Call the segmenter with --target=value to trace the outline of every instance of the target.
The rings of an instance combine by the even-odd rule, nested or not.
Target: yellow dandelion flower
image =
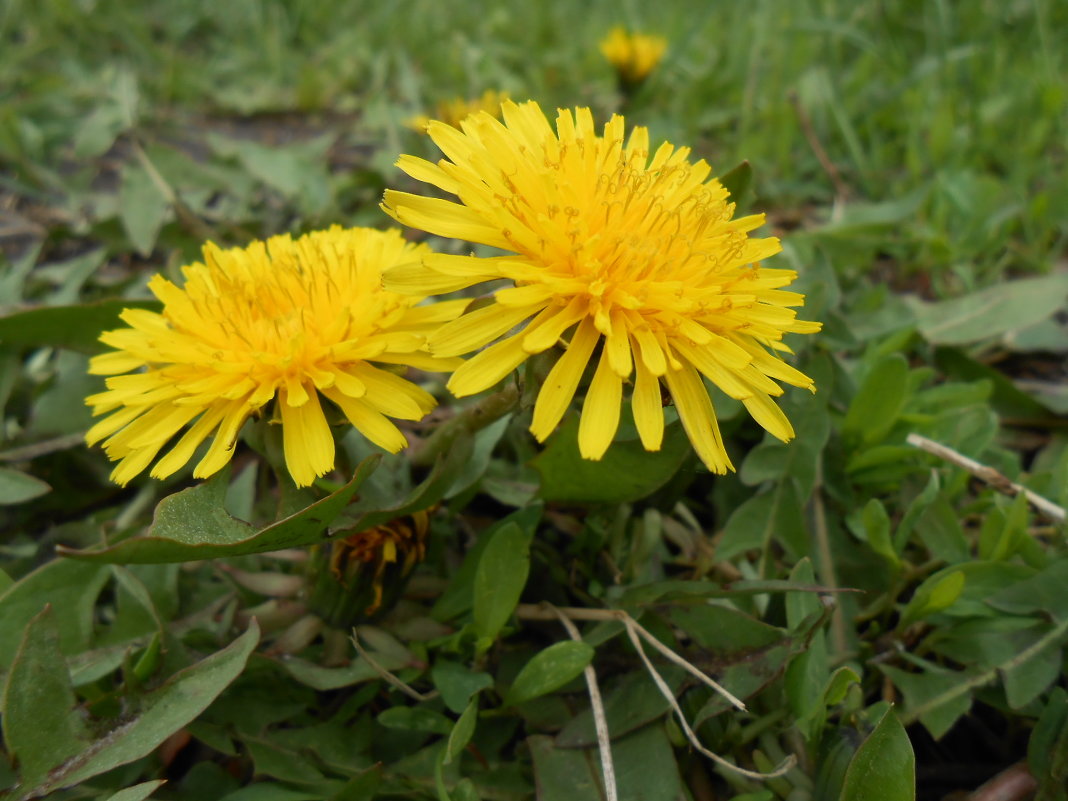
[[[461,121],[470,115],[484,111],[499,119],[501,103],[508,99],[508,93],[491,90],[486,90],[479,98],[471,100],[460,98],[456,98],[438,103],[433,119],[457,128]],[[432,118],[425,115],[418,115],[409,119],[406,124],[411,128],[424,134]]]
[[[658,451],[663,437],[662,386],[666,389],[701,460],[716,473],[731,468],[702,376],[742,403],[763,427],[785,442],[795,433],[772,397],[783,393],[776,381],[813,389],[812,380],[776,356],[790,350],[782,341],[784,333],[814,333],[821,324],[798,320],[792,307],[803,305],[803,295],[782,289],[797,276],[792,270],[764,268],[759,262],[781,250],[777,238],[749,238],[748,233],[765,222],[762,214],[733,219],[734,206],[704,161],[688,162],[689,150],[664,143],[650,156],[647,129],[637,126],[624,142],[624,118],[614,115],[598,136],[589,109],[559,110],[554,131],[536,102],[503,104],[503,124],[485,114],[469,118],[460,130],[434,123],[427,132],[448,158],[436,164],[406,155],[397,164],[410,175],[460,197],[460,203],[387,190],[383,208],[401,222],[441,235],[494,246],[516,254],[486,258],[437,254],[389,273],[387,287],[424,294],[451,291],[494,279],[512,279],[514,286],[495,291],[492,302],[447,324],[427,340],[432,353],[444,357],[470,352],[504,336],[456,370],[447,385],[458,397],[489,389],[531,355],[551,349],[570,331],[563,355],[555,362],[537,396],[531,430],[540,442],[555,430],[600,342],[601,352],[582,408],[578,442],[584,458],[600,459],[617,431],[624,383],[631,383],[631,409],[644,448]]]
[[[462,311],[462,303],[450,302],[419,306],[421,296],[397,294],[382,288],[382,271],[429,254],[429,248],[408,244],[397,231],[333,228],[294,239],[285,234],[241,248],[222,249],[210,243],[203,248],[203,262],[184,267],[181,288],[158,274],[147,285],[163,304],[162,313],[128,309],[120,316],[128,327],[103,333],[100,340],[114,350],[92,358],[89,372],[107,376],[107,390],[86,398],[95,416],[108,415],[86,432],[89,445],[102,441],[109,459],[118,460],[111,479],[123,486],[147,467],[182,428],[189,428],[151,470],[153,478],[169,476],[189,461],[200,444],[211,435],[213,440],[192,474],[199,478],[210,476],[229,462],[242,423],[277,396],[276,417],[281,420],[286,466],[298,486],[306,486],[333,468],[334,442],[319,396],[329,399],[366,438],[392,453],[406,446],[406,438],[388,418],[420,420],[436,403],[430,394],[391,371],[371,364],[404,365],[446,370],[460,361],[434,357],[425,351],[425,334]]]
[[[618,25],[600,42],[599,47],[605,58],[615,69],[624,85],[635,85],[641,83],[660,62],[667,47],[667,41],[664,37],[630,32]]]

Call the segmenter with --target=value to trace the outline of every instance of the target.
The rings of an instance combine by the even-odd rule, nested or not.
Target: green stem
[[[448,451],[457,438],[466,433],[472,434],[484,428],[515,409],[520,397],[520,389],[516,383],[510,382],[499,391],[484,398],[443,423],[419,446],[412,449],[410,460],[413,465],[425,467],[434,463],[438,456]]]

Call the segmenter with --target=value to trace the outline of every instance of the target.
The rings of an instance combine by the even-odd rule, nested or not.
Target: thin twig
[[[1000,491],[1008,495],[1023,494],[1034,507],[1048,518],[1058,523],[1064,523],[1068,515],[1065,509],[1021,485],[1012,481],[995,469],[977,462],[947,446],[917,434],[909,433],[906,441],[911,445],[932,454],[965,470]]]
[[[601,695],[596,674],[591,664],[584,669],[584,673],[596,730],[604,782],[606,801],[617,801],[618,793],[608,727]],[[581,635],[571,620],[555,607],[551,607],[573,640],[582,642]]]
[[[747,711],[745,704],[721,685],[712,679],[695,666],[674,652],[666,646],[631,617],[627,614],[623,621],[626,626],[633,627],[642,638],[651,645],[663,656],[670,661],[686,670],[722,696],[730,703],[741,711]]]
[[[769,773],[761,773],[744,769],[709,750],[702,745],[687,720],[672,691],[645,653],[641,643],[642,637],[634,620],[628,616],[623,621],[629,638],[640,657],[648,673],[653,679],[662,695],[671,705],[690,744],[703,755],[722,767],[749,778],[763,780],[783,775],[796,765],[796,759],[792,754],[777,768]]]
[[[425,694],[419,692],[393,674],[377,662],[359,642],[357,631],[354,627],[350,639],[357,652],[382,679],[414,700],[424,702],[433,699],[440,694],[436,690]]]

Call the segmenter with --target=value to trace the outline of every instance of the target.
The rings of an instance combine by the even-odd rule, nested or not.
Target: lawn
[[[0,799],[303,801],[303,799],[438,799],[438,801],[1068,801],[1068,4],[1020,2],[537,3],[9,0],[0,6]],[[290,370],[245,408],[250,390],[197,338],[219,330],[256,370]],[[155,452],[202,412],[231,430],[155,467]],[[632,73],[607,60],[601,45],[614,28],[661,38]],[[617,131],[647,127],[649,155],[665,141],[690,153],[647,169],[640,138],[610,145]],[[307,341],[364,343],[351,362],[301,362]],[[537,102],[564,146],[532,156]],[[467,100],[507,123],[483,116],[447,127]],[[561,265],[597,260],[579,290]],[[359,271],[337,272],[338,254],[359,253]],[[197,293],[214,299],[196,315],[180,304]],[[713,248],[709,268],[693,269],[697,244]],[[194,356],[200,373],[157,369]],[[305,261],[334,270],[318,284]],[[623,173],[596,172],[633,156]]]

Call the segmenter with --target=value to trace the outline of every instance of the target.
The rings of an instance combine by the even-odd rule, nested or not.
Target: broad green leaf
[[[22,637],[25,626],[49,603],[52,607],[58,629],[61,648],[65,654],[74,654],[87,648],[92,634],[95,600],[111,575],[107,567],[64,560],[52,560],[12,585],[0,597],[0,670],[7,667]]]
[[[145,168],[138,163],[132,161],[123,166],[119,198],[119,218],[135,250],[142,256],[148,257],[154,248],[160,229],[170,208],[170,202]]]
[[[654,452],[647,452],[636,437],[616,439],[600,461],[582,459],[577,442],[579,415],[570,415],[557,432],[551,436],[545,448],[531,462],[541,476],[541,497],[551,501],[598,503],[618,503],[636,501],[649,495],[666,484],[681,466],[692,450],[680,424],[667,425],[661,450]]]
[[[1015,615],[1025,615],[1033,613],[1047,614],[1060,622],[1068,619],[1068,594],[1064,591],[1068,583],[1068,559],[1058,559],[1034,576],[1012,584],[1005,587],[988,598],[986,602],[996,609]]]
[[[60,547],[56,550],[64,556],[97,562],[134,563],[179,562],[272,551],[312,544],[329,539],[333,535],[328,527],[345,508],[362,483],[377,466],[378,458],[372,457],[359,464],[353,478],[342,488],[291,516],[257,531],[253,526],[230,516],[225,510],[224,503],[230,471],[224,470],[204,483],[181,491],[162,500],[158,505],[153,523],[147,534],[101,548],[81,550]],[[373,520],[366,528],[380,523],[381,513],[369,512],[359,519],[362,524],[369,518]]]
[[[474,582],[473,609],[475,629],[482,638],[490,640],[494,639],[513,613],[526,583],[530,567],[530,556],[529,551],[532,534],[513,522],[503,526],[495,532],[483,551],[479,560]]]
[[[447,588],[435,604],[432,613],[435,619],[444,621],[453,619],[471,609],[475,593],[474,588],[479,565],[483,552],[499,531],[505,526],[515,524],[532,536],[541,518],[542,508],[541,503],[534,503],[508,515],[481,532],[473,547],[468,551],[460,567],[453,575]]]
[[[952,300],[930,303],[914,298],[910,298],[920,331],[930,343],[942,345],[961,345],[982,341],[1033,325],[1051,316],[1062,308],[1068,295],[1068,274],[1058,273],[1053,275],[1000,282],[996,285]]]
[[[124,325],[118,315],[125,309],[143,309],[159,312],[163,305],[157,300],[106,300],[93,303],[77,305],[40,307],[14,312],[0,318],[0,342],[10,346],[23,347],[35,347],[48,346],[74,349],[86,353],[97,353],[107,349],[98,339],[101,333]]]
[[[909,738],[894,711],[890,709],[854,755],[846,772],[844,784],[839,801],[914,801],[916,797],[915,774],[915,757]]]
[[[431,677],[445,704],[452,712],[461,713],[468,707],[471,696],[493,685],[493,680],[489,673],[473,671],[455,661],[439,660],[431,671]]]
[[[783,544],[793,556],[800,558],[807,553],[808,534],[805,524],[805,517],[795,482],[789,479],[775,483],[770,491],[751,497],[735,510],[728,519],[717,549],[717,558],[727,560],[749,550],[766,550],[774,543]]]
[[[21,790],[34,788],[44,783],[50,772],[77,755],[85,748],[90,736],[86,723],[77,707],[77,700],[71,688],[67,667],[63,655],[52,609],[47,606],[27,624],[24,636],[11,664],[4,691],[2,720],[4,741],[19,764]]]
[[[146,782],[127,788],[116,793],[107,798],[106,801],[143,801],[149,797],[153,792],[161,786],[166,783],[165,780],[155,780]]]
[[[0,467],[0,506],[20,504],[50,492],[52,488],[45,482],[29,474],[8,467]]]
[[[868,543],[874,551],[885,558],[896,567],[901,563],[890,536],[891,521],[885,507],[879,499],[871,498],[865,506],[862,513],[862,520]]]
[[[555,643],[534,655],[520,671],[504,699],[504,705],[511,706],[521,704],[552,692],[567,684],[582,673],[592,660],[595,651],[591,646],[583,642],[569,640]]]
[[[659,691],[653,680],[643,668],[629,673],[614,687],[604,693],[604,711],[610,737],[614,740],[666,714],[672,707]],[[564,726],[556,738],[557,745],[568,748],[582,747],[587,748],[597,746],[597,735],[591,709],[585,709]],[[676,697],[688,679],[688,674],[681,669],[670,665],[659,665],[658,670]]]
[[[613,758],[620,801],[681,801],[687,797],[680,778],[673,749],[662,726],[652,723],[612,743]],[[596,749],[584,750],[558,748],[551,737],[537,735],[526,739],[533,758],[538,801],[603,801],[601,768]]]
[[[898,418],[905,404],[909,368],[904,356],[899,353],[892,353],[881,358],[873,365],[866,375],[851,403],[842,426],[843,435],[854,438],[866,444],[876,444],[884,438]]]
[[[166,739],[202,713],[215,699],[242,672],[249,657],[259,640],[259,629],[254,620],[249,629],[226,648],[175,674],[162,685],[141,697],[138,709],[111,731],[86,740],[79,753],[48,774],[47,778],[26,791],[27,798],[86,781],[92,777],[150,754]]]
[[[908,723],[918,719],[928,730],[933,738],[940,739],[971,708],[974,688],[988,682],[985,678],[953,671],[938,673],[933,672],[911,673],[889,665],[880,665],[879,669],[890,677],[903,694],[906,702],[903,716]]]

